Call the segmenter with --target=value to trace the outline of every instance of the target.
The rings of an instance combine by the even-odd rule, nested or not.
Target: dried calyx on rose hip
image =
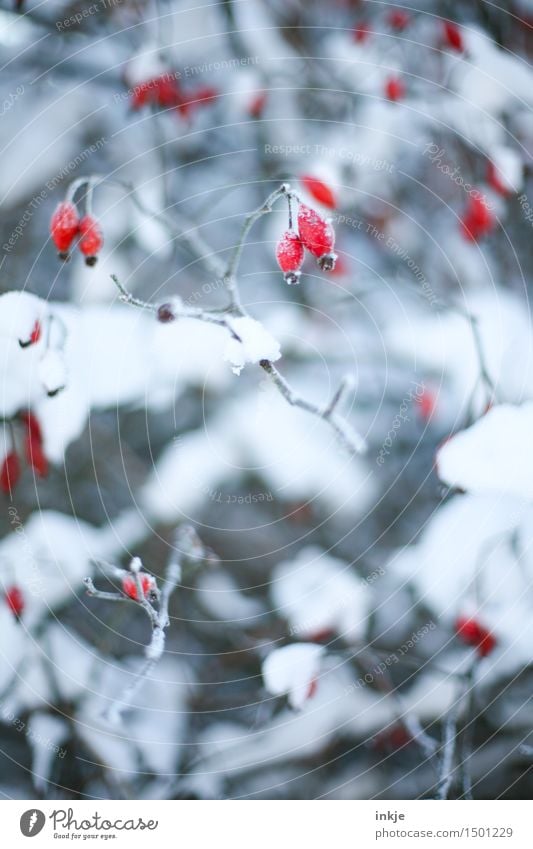
[[[88,266],[94,266],[97,261],[97,256],[103,245],[103,234],[99,223],[92,215],[88,214],[81,219],[79,226],[80,239],[79,242],[79,248],[85,257],[85,261]]]
[[[78,235],[80,223],[78,213],[75,204],[65,200],[58,205],[52,216],[50,223],[50,233],[53,241],[58,251],[59,258],[66,261],[70,258],[69,251],[75,238]]]
[[[298,231],[300,239],[306,249],[316,257],[321,270],[330,271],[334,269],[337,256],[334,252],[335,238],[335,233],[331,222],[322,218],[317,212],[300,203],[298,215]]]
[[[125,574],[122,580],[122,590],[127,596],[136,601],[141,601],[143,598],[153,600],[157,599],[157,584],[154,577],[145,573],[138,573],[136,574]],[[139,595],[139,588],[139,584],[142,592],[142,599]]]
[[[161,304],[157,309],[156,317],[159,322],[164,323],[169,323],[174,321],[176,317],[172,304],[167,302],[168,303]]]
[[[284,279],[289,285],[298,283],[300,276],[300,270],[304,257],[304,248],[301,240],[298,234],[293,230],[289,229],[283,234],[278,243],[276,249],[276,256],[278,264],[284,275]]]

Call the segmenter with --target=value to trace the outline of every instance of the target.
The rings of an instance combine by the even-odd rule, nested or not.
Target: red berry
[[[130,101],[131,109],[136,111],[146,105],[150,99],[150,82],[145,82],[137,85],[132,89]]]
[[[388,22],[390,26],[394,29],[398,31],[403,31],[409,24],[411,19],[409,14],[403,10],[397,9],[390,12],[388,16]]]
[[[25,441],[25,450],[28,463],[40,477],[45,477],[48,473],[48,461],[44,453],[41,441],[34,439],[28,436]]]
[[[316,678],[314,678],[310,681],[306,697],[307,700],[311,699],[316,693],[318,688],[318,683]]]
[[[277,245],[276,250],[276,256],[279,267],[284,273],[284,279],[289,284],[293,284],[298,283],[300,275],[300,270],[304,257],[304,248],[300,239],[297,233],[291,230],[287,230],[282,236]]]
[[[443,21],[443,29],[444,39],[447,45],[460,53],[464,50],[464,45],[462,35],[459,27],[454,23],[450,21]]]
[[[186,117],[197,109],[214,101],[218,96],[218,92],[213,86],[202,86],[189,93],[187,96],[182,97],[176,107],[182,115]]]
[[[334,269],[337,257],[334,252],[335,236],[334,230],[330,222],[325,220],[313,210],[301,203],[298,214],[298,224],[299,236],[306,249],[316,257],[322,270],[329,271]]]
[[[500,172],[496,167],[493,162],[489,161],[487,167],[487,181],[491,187],[501,195],[508,198],[513,192],[512,188],[505,183]]]
[[[416,396],[416,402],[418,405],[421,418],[426,421],[430,420],[435,412],[437,405],[437,400],[433,392],[426,387],[421,394]]]
[[[75,205],[67,200],[58,205],[50,221],[50,231],[52,239],[59,253],[60,259],[67,259],[69,250],[79,230],[79,217]]]
[[[495,220],[492,211],[488,208],[487,203],[485,198],[476,196],[470,199],[466,210],[461,221],[461,230],[465,238],[469,241],[475,241],[481,237],[486,235],[495,227]]]
[[[40,340],[42,332],[42,327],[40,321],[36,320],[30,336],[30,343],[33,344],[37,343]]]
[[[337,205],[335,196],[333,192],[326,183],[319,179],[311,176],[301,176],[301,181],[303,185],[316,201],[329,208],[334,209]]]
[[[392,77],[387,80],[385,87],[385,93],[387,98],[392,101],[397,101],[403,98],[406,93],[406,89],[405,85],[401,79],[397,77]]]
[[[164,74],[155,80],[154,93],[155,91],[155,102],[162,108],[169,108],[177,105],[181,96],[181,88],[175,77],[169,74]]]
[[[29,435],[33,439],[42,440],[42,433],[41,429],[40,424],[37,418],[30,410],[26,412],[22,413],[20,417],[26,426]]]
[[[10,451],[5,457],[0,470],[0,489],[7,494],[11,494],[19,479],[21,473],[19,457],[15,451]]]
[[[493,651],[497,644],[497,640],[491,632],[477,620],[466,616],[461,616],[456,619],[455,629],[458,636],[465,644],[476,648],[480,657],[485,657]]]
[[[5,592],[5,599],[8,606],[15,616],[20,617],[22,614],[25,606],[24,597],[20,588],[16,586],[12,586]]]
[[[43,441],[41,428],[38,420],[34,414],[29,412],[23,413],[21,417],[26,426],[25,450],[27,461],[31,468],[41,477],[45,477],[48,472],[48,461],[43,450]]]
[[[86,258],[85,263],[90,266],[94,266],[97,260],[97,255],[100,251],[103,245],[103,235],[98,221],[92,215],[85,215],[81,220],[79,226],[80,237],[79,244],[79,248]]]
[[[164,108],[170,108],[179,105],[181,98],[181,88],[176,78],[167,73],[148,80],[137,85],[132,89],[131,98],[131,109],[138,110],[151,104]]]
[[[267,92],[260,92],[254,96],[248,107],[248,112],[251,118],[258,119],[262,116],[268,99]]]
[[[367,40],[370,33],[369,24],[364,22],[356,26],[353,31],[353,38],[356,43],[363,43]]]
[[[134,600],[139,601],[138,594],[137,583],[134,576],[130,574],[123,576],[122,583],[122,588],[125,594]],[[152,576],[142,572],[139,576],[141,586],[144,598],[156,589],[156,581]]]

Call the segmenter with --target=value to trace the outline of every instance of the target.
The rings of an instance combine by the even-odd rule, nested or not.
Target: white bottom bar
[[[9,848],[23,846],[48,847],[69,844],[108,846],[176,846],[225,849],[350,849],[367,849],[371,846],[388,847],[487,847],[494,849],[528,849],[532,846],[529,803],[516,801],[412,801],[387,803],[370,801],[98,801],[53,802],[3,801],[0,805],[3,845]]]

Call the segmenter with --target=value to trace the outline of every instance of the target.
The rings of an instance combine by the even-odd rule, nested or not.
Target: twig
[[[236,275],[247,237],[254,224],[264,215],[272,212],[274,203],[281,197],[286,196],[289,200],[293,194],[290,190],[290,184],[284,183],[279,188],[272,192],[260,206],[246,216],[237,242],[230,257],[227,268],[223,277],[223,282],[227,289],[230,296],[232,308],[240,315],[245,315],[241,304],[236,281]]]
[[[443,750],[441,759],[440,776],[438,790],[438,798],[442,800],[446,800],[452,783],[457,736],[457,722],[461,699],[458,700],[453,710],[449,712],[444,728],[444,737]]]
[[[366,442],[336,410],[353,383],[350,377],[344,377],[326,408],[300,397],[292,388],[270,360],[264,359],[259,362],[260,367],[268,374],[276,387],[291,406],[296,406],[328,422],[337,435],[340,441],[350,453],[363,453],[366,449]],[[148,310],[158,315],[160,310],[167,309],[171,318],[190,318],[224,327],[232,336],[240,341],[232,326],[228,311],[210,312],[197,307],[189,307],[176,298],[160,306],[155,305],[137,298],[130,293],[118,279],[116,275],[110,275],[120,293],[120,300],[127,304]],[[240,308],[242,317],[250,317],[244,309]]]
[[[167,567],[164,586],[161,593],[155,588],[148,596],[142,586],[142,563],[139,558],[133,558],[130,569],[136,588],[136,598],[132,599],[125,594],[99,591],[95,587],[91,577],[85,578],[84,583],[89,596],[108,601],[132,601],[141,607],[149,618],[152,628],[152,633],[150,641],[145,648],[146,661],[131,681],[107,711],[107,717],[111,722],[117,723],[125,709],[131,705],[135,696],[152,670],[164,653],[166,638],[165,632],[170,623],[169,612],[170,597],[180,582],[182,562],[186,560],[196,563],[203,561],[212,561],[215,557],[210,550],[204,547],[191,526],[181,526],[175,534],[174,551]],[[124,570],[117,569],[117,574],[123,574]],[[157,604],[157,608],[153,605],[154,600]]]
[[[326,407],[322,407],[297,395],[270,360],[261,360],[259,364],[269,376],[277,388],[290,405],[298,407],[328,422],[335,432],[343,445],[352,453],[363,453],[366,449],[366,444],[364,440],[350,425],[343,417],[337,414],[336,410],[352,383],[350,378],[345,377],[331,400]]]

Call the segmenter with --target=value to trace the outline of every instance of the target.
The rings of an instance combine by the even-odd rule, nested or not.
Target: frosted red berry
[[[20,617],[24,611],[25,603],[23,594],[20,588],[16,586],[13,586],[6,590],[5,596],[5,600],[9,608],[16,617]]]
[[[68,252],[73,242],[79,231],[79,217],[75,206],[72,202],[64,201],[58,205],[52,216],[50,223],[50,231],[52,239],[58,251],[60,258],[66,260],[69,256]]]
[[[333,210],[337,205],[336,197],[331,188],[323,181],[315,177],[304,175],[301,179],[302,184],[309,193],[316,201]]]
[[[79,226],[80,237],[79,244],[79,248],[86,258],[85,261],[87,265],[94,266],[97,261],[97,256],[103,245],[103,236],[99,222],[92,215],[85,215],[81,220]]]
[[[300,238],[305,248],[317,258],[318,263],[322,270],[327,271],[334,269],[337,257],[334,252],[335,236],[334,230],[330,222],[326,220],[313,210],[301,203],[298,214],[298,230]]]
[[[10,451],[4,458],[0,471],[0,489],[6,494],[10,495],[20,478],[21,470],[19,457],[15,451]]]
[[[483,625],[477,619],[464,616],[459,616],[455,623],[455,630],[458,636],[465,644],[476,648],[480,657],[485,657],[491,653],[497,645],[497,641],[494,635]]]
[[[128,574],[123,577],[122,582],[122,587],[123,591],[127,596],[136,601],[139,601],[137,582],[135,576]],[[156,591],[156,582],[153,576],[142,573],[138,575],[144,598]]]
[[[283,271],[285,280],[289,285],[299,283],[300,270],[304,257],[304,247],[297,233],[292,230],[287,230],[282,236],[277,245],[276,250],[276,256],[279,267]]]
[[[392,101],[395,102],[404,98],[406,93],[406,88],[404,83],[399,77],[391,77],[386,81],[385,88],[385,93],[387,98]]]

